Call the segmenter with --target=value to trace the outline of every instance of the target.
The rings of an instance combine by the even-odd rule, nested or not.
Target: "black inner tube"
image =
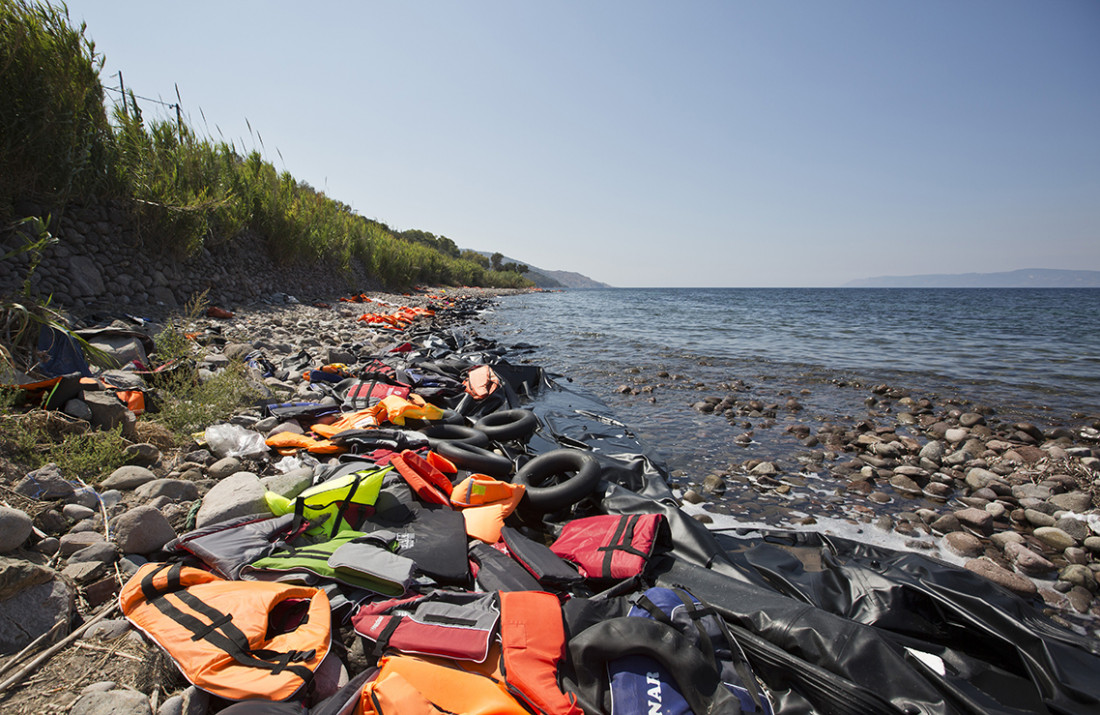
[[[558,449],[536,457],[519,469],[512,481],[527,486],[523,502],[533,511],[550,513],[572,505],[593,492],[598,484],[602,472],[598,460],[590,453],[573,449]],[[566,475],[571,471],[575,474],[552,486],[545,487],[539,486],[555,476]]]
[[[490,439],[485,433],[468,426],[453,424],[433,424],[421,431],[428,439],[434,450],[440,442],[461,442],[475,446],[484,447],[489,445]]]
[[[505,441],[517,439],[524,439],[534,433],[538,425],[537,419],[533,411],[522,409],[511,409],[509,410],[499,410],[480,419],[474,424],[474,428],[483,432],[496,441]]]
[[[439,441],[434,449],[437,453],[453,462],[457,466],[473,472],[482,473],[495,478],[502,479],[507,477],[512,473],[513,464],[511,460],[481,447],[462,441]]]

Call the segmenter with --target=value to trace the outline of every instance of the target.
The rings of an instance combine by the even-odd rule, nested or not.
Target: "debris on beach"
[[[94,483],[76,482],[54,464],[23,474],[6,461],[0,491],[0,697],[5,712],[452,712],[621,713],[946,712],[1093,711],[1100,706],[1100,644],[1040,612],[1053,589],[1081,613],[1093,607],[1100,542],[1091,433],[1046,435],[1029,424],[1000,425],[979,411],[944,414],[887,388],[872,394],[897,406],[897,421],[922,433],[875,424],[789,432],[808,448],[848,455],[832,472],[858,499],[934,497],[946,508],[895,516],[891,528],[940,539],[966,566],[818,533],[718,526],[707,500],[737,487],[787,495],[798,483],[776,460],[754,458],[683,493],[655,456],[597,400],[475,332],[476,319],[493,301],[476,291],[404,295],[364,294],[316,305],[286,299],[193,321],[185,332],[199,349],[192,362],[163,366],[138,325],[102,327],[94,337],[114,351],[121,367],[68,381],[69,394],[34,412],[59,430],[118,429],[128,442],[128,462]],[[259,398],[254,406],[197,432],[187,449],[174,449],[147,424],[166,368],[208,381],[225,370],[243,369]],[[750,441],[764,420],[803,410],[804,395],[765,402],[739,382],[724,395],[693,402],[700,414],[755,423],[743,433]],[[1035,586],[1055,574],[1054,589]]]

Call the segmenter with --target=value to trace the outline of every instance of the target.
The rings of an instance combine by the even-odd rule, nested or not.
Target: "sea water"
[[[553,292],[504,297],[484,319],[484,331],[504,344],[534,344],[529,359],[606,401],[616,417],[632,427],[674,469],[698,477],[714,466],[744,458],[747,451],[731,442],[739,428],[714,415],[702,415],[689,407],[706,396],[724,396],[735,382],[743,395],[781,404],[792,395],[805,407],[796,420],[816,424],[836,418],[860,419],[874,385],[887,384],[921,398],[992,407],[1001,419],[1027,420],[1044,427],[1088,424],[1100,417],[1100,289],[806,289],[656,288]],[[794,459],[800,446],[779,430],[756,430],[748,453],[765,459]]]

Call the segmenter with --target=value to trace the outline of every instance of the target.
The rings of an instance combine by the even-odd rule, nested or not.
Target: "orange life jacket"
[[[501,668],[509,691],[539,712],[549,715],[584,715],[574,696],[564,694],[558,685],[556,676],[558,664],[564,657],[566,641],[559,600],[554,594],[532,591],[502,592],[500,594],[501,610],[501,637],[502,645]]]
[[[450,504],[461,511],[465,522],[467,535],[491,544],[500,540],[500,534],[505,518],[514,511],[526,490],[526,485],[504,482],[482,474],[471,475],[454,487],[450,495]]]
[[[501,381],[498,375],[487,365],[481,365],[470,370],[463,382],[465,390],[474,400],[481,400],[493,393],[500,385]]]
[[[120,608],[127,619],[165,650],[192,684],[217,696],[231,700],[258,698],[281,701],[293,696],[312,680],[313,675],[329,651],[331,610],[327,595],[318,589],[281,583],[254,581],[227,581],[206,571],[177,564],[147,563],[123,586],[119,596]]]
[[[364,687],[361,698],[361,712],[365,715],[406,715],[410,713],[435,715],[441,711],[458,715],[531,715],[529,711],[504,689],[491,677],[467,670],[456,661],[404,655],[383,656],[378,663],[379,675]]]

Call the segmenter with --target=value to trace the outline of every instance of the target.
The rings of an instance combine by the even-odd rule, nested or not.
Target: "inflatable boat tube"
[[[534,432],[538,425],[537,419],[532,411],[523,409],[513,409],[494,412],[480,419],[474,424],[474,428],[485,433],[491,439],[495,441],[504,441],[527,438]]]
[[[513,464],[511,460],[482,447],[463,441],[439,441],[434,448],[437,453],[453,462],[457,466],[472,472],[476,472],[497,478],[505,479],[512,472]]]
[[[468,426],[453,424],[434,424],[420,431],[428,438],[433,451],[439,452],[438,447],[443,442],[460,442],[480,447],[485,447],[489,445],[490,439],[485,433]]]
[[[524,502],[527,508],[535,512],[550,513],[564,508],[593,493],[600,479],[601,471],[598,460],[591,454],[577,449],[559,449],[537,456],[519,469],[511,482],[515,484],[523,484],[527,487]],[[545,487],[539,486],[556,476],[568,477],[554,485]],[[567,476],[571,471],[575,474]]]

